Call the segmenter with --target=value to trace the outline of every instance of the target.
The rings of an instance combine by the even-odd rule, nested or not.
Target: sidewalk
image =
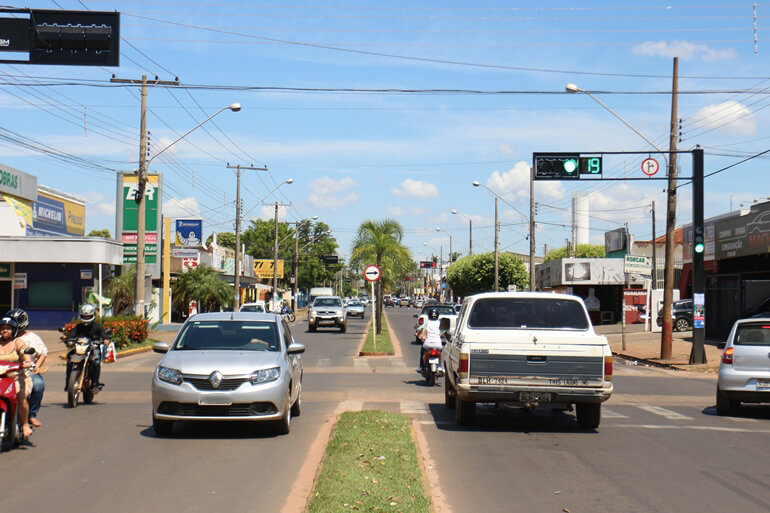
[[[716,373],[719,367],[722,351],[716,347],[717,341],[706,340],[704,345],[707,363],[702,365],[689,365],[689,359],[692,347],[692,332],[673,332],[672,337],[672,354],[670,359],[660,359],[661,341],[661,333],[645,332],[642,325],[627,325],[625,331],[625,350],[623,346],[623,338],[620,325],[612,325],[610,326],[595,326],[597,333],[605,335],[608,339],[613,353],[618,357],[650,364],[683,370],[699,372]]]

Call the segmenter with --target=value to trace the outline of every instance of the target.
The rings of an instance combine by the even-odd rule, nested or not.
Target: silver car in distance
[[[175,421],[269,421],[274,423],[278,434],[288,434],[292,417],[300,415],[303,370],[301,355],[305,350],[304,345],[294,341],[288,325],[280,315],[263,313],[222,312],[199,314],[189,318],[180,330],[172,345],[157,342],[153,347],[154,352],[165,353],[155,370],[152,381],[152,413],[154,430],[160,437],[171,434]]]

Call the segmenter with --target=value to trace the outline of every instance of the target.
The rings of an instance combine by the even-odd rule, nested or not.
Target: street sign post
[[[380,268],[375,265],[370,265],[365,268],[364,273],[365,279],[371,283],[373,305],[372,309],[373,313],[372,317],[373,321],[373,344],[374,350],[376,353],[376,340],[377,318],[377,299],[375,293],[375,288],[374,283],[379,280],[381,273]]]

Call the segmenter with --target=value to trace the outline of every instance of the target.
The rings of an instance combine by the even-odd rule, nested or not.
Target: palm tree
[[[386,286],[395,282],[397,278],[401,276],[401,272],[411,259],[410,251],[401,244],[403,229],[397,221],[390,219],[379,221],[367,220],[360,225],[357,234],[354,239],[351,260],[353,266],[363,267],[374,263],[381,269],[381,275],[376,285],[377,293],[375,308],[375,314],[377,321],[377,332],[381,333],[382,325],[383,292]]]
[[[132,312],[133,310],[136,267],[132,265],[123,268],[123,274],[112,279],[108,287],[108,292],[112,299],[113,303],[113,311],[116,316]]]
[[[233,287],[220,279],[218,272],[205,265],[201,265],[180,276],[173,288],[173,300],[175,307],[185,310],[191,300],[197,300],[199,312],[216,311],[223,309],[228,309],[232,306],[233,294]]]

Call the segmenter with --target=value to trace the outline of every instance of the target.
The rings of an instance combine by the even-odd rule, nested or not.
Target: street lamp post
[[[442,231],[440,227],[436,227],[436,231],[446,233],[449,237],[450,244],[449,245],[449,257],[448,259],[449,263],[448,267],[452,265],[453,260],[452,255],[453,252],[452,247],[453,246],[452,241],[452,236],[444,230],[443,229]],[[447,294],[451,297],[452,297],[451,292],[450,294],[451,290],[447,285]],[[443,267],[442,265],[441,271],[443,272]],[[441,277],[441,272],[440,274],[440,279]]]
[[[663,324],[662,328],[660,358],[665,359],[671,358],[672,352],[672,333],[671,310],[673,299],[674,261],[674,253],[675,247],[674,238],[676,211],[676,153],[672,153],[667,157],[666,153],[595,96],[589,92],[580,88],[574,84],[568,84],[564,87],[568,93],[582,93],[590,97],[630,129],[661,154],[668,167],[668,180],[667,211],[664,278]],[[670,144],[670,151],[676,150],[676,134],[673,116],[672,114],[672,122]],[[674,64],[675,68],[674,73],[676,83],[678,61],[675,57]],[[672,112],[676,107],[676,102],[672,104]],[[677,100],[674,94],[674,102]],[[655,243],[653,239],[653,247]]]
[[[236,112],[241,110],[241,103],[234,103],[218,110],[169,144],[147,161],[142,155],[140,159],[140,167],[138,171],[138,187],[137,196],[139,200],[138,204],[137,225],[137,258],[135,282],[135,314],[144,317],[145,283],[145,235],[146,203],[144,197],[145,186],[148,180],[148,171],[150,163],[157,157],[198,128],[225,110]],[[144,134],[144,116],[142,122],[142,131]]]
[[[450,212],[453,214],[458,215],[458,214],[468,219],[469,223],[469,250],[468,254],[472,256],[472,219],[468,216],[454,209]]]
[[[295,250],[293,260],[293,270],[292,305],[292,310],[296,310],[296,298],[298,291],[299,244],[299,227],[304,223],[310,222],[312,220],[305,220],[302,222],[298,221],[294,223],[295,225]],[[317,215],[312,218],[313,222],[318,219]]]
[[[483,187],[492,194],[495,198],[494,245],[494,290],[496,293],[499,289],[499,233],[498,210],[498,198],[520,214],[526,219],[526,216],[514,206],[509,203],[499,196],[485,185],[475,180],[472,184],[476,187]],[[532,261],[532,255],[530,255],[530,261]],[[530,275],[530,282],[532,281],[532,277]]]

